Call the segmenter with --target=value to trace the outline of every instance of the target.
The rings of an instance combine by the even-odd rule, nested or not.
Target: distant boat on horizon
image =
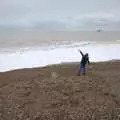
[[[103,30],[99,29],[95,31],[100,32]]]

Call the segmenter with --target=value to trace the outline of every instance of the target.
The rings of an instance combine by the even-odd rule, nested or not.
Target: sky
[[[42,30],[82,30],[101,29],[116,30],[120,30],[120,4],[120,0],[0,0],[0,26],[1,28],[6,27],[14,27],[18,28],[22,27],[33,28],[38,28]]]

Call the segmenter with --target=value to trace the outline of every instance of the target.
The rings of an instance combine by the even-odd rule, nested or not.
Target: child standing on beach
[[[87,52],[85,55],[80,51],[82,50],[79,50],[79,51],[82,56],[82,57],[79,70],[78,75],[80,76],[81,73],[83,73],[83,75],[86,75],[86,64],[91,62],[89,62],[89,57]]]

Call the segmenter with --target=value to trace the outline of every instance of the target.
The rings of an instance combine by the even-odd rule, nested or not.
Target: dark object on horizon
[[[101,32],[103,30],[98,29],[97,32]]]

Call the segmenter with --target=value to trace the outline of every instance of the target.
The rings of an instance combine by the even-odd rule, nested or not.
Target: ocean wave
[[[90,61],[98,62],[99,61],[106,61],[114,59],[120,59],[120,54],[117,54],[118,51],[120,51],[120,45],[115,45],[115,44],[108,46],[101,45],[99,46],[91,46],[92,43],[83,43],[82,42],[81,47],[79,43],[78,42],[79,46],[76,45],[77,43],[73,45],[75,47],[66,47],[53,49],[44,50],[38,49],[40,48],[34,49],[27,48],[23,50],[22,50],[12,53],[1,53],[0,56],[0,71],[6,71],[16,69],[24,68],[39,67],[45,66],[53,64],[58,64],[64,62],[79,62],[81,58],[81,56],[78,51],[78,49],[81,49],[83,52],[84,53],[88,52],[90,56]]]
[[[56,49],[59,48],[57,49],[64,48],[68,48],[83,47],[91,46],[95,45],[94,46],[102,45],[106,44],[104,45],[113,44],[117,44],[119,43],[120,45],[120,40],[110,41],[92,41],[94,40],[88,41],[82,41],[76,40],[72,40],[70,41],[62,41],[61,43],[57,42],[53,44],[44,44],[40,45],[28,46],[20,47],[18,46],[14,47],[0,48],[0,52],[3,53],[13,53],[18,52],[22,54],[25,52],[32,50],[34,51],[39,50],[46,50],[44,51]]]

